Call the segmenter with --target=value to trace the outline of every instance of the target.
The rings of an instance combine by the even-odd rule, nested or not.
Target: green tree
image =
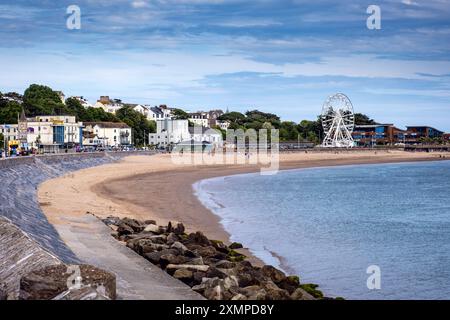
[[[32,84],[25,90],[23,98],[23,104],[26,112],[28,116],[47,115],[59,115],[67,113],[66,106],[62,102],[58,94],[49,87],[47,86]]]
[[[0,134],[0,149],[3,149],[4,147],[4,136],[1,132]]]
[[[373,125],[378,123],[372,119],[368,116],[364,114],[359,113],[355,113],[354,115],[355,119],[355,125]]]
[[[174,119],[179,120],[187,120],[189,117],[188,113],[181,109],[176,108],[172,110],[172,114]]]
[[[0,124],[17,124],[17,121],[18,117],[22,110],[22,106],[16,102],[12,101],[0,100]]]

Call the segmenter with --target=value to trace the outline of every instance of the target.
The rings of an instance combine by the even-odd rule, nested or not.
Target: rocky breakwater
[[[188,285],[194,290],[210,300],[311,300],[323,298],[323,294],[312,284],[301,284],[298,276],[289,276],[272,266],[266,265],[261,267],[255,266],[246,260],[246,256],[238,252],[242,245],[238,243],[227,245],[220,241],[208,239],[202,232],[198,232],[187,234],[183,223],[171,222],[166,226],[157,225],[153,220],[143,221],[127,218],[122,219],[110,216],[102,221],[112,229],[112,234],[117,240],[125,243],[127,247],[133,250],[174,277]]]

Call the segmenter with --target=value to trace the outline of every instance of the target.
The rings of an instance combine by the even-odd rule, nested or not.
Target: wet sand
[[[207,178],[259,171],[259,167],[254,165],[180,165],[172,163],[170,154],[151,156],[131,156],[117,163],[81,170],[65,176],[44,182],[38,189],[38,195],[41,206],[49,221],[54,225],[75,223],[72,218],[79,217],[89,212],[103,218],[112,215],[123,217],[127,216],[139,219],[155,219],[159,225],[170,221],[179,221],[184,223],[188,232],[200,230],[210,238],[229,242],[229,235],[223,228],[218,217],[204,207],[193,193],[192,183]],[[352,151],[339,153],[311,152],[303,152],[280,154],[280,169],[304,168],[341,165],[440,160],[440,154],[373,151]],[[252,261],[258,263],[257,259],[251,257]]]

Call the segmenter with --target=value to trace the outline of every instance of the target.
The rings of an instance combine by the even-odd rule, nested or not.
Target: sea
[[[353,299],[450,299],[450,161],[340,166],[289,170],[281,171],[274,175],[244,174],[202,180],[195,183],[193,187],[200,201],[215,214],[220,217],[224,229],[231,234],[231,241],[240,242],[265,263],[280,268],[288,274],[299,275],[301,283],[316,283],[326,296]]]

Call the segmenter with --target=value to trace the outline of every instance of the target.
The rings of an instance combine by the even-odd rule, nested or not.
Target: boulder
[[[278,283],[282,281],[286,278],[286,275],[281,271],[270,265],[266,265],[262,267],[261,271],[263,275],[271,279],[274,283]]]
[[[266,291],[259,286],[255,285],[251,286],[249,286],[242,288],[239,289],[239,291],[242,295],[246,296],[248,300],[264,300],[266,295]]]
[[[184,264],[189,261],[189,259],[181,255],[169,254],[165,254],[160,256],[159,263],[162,269],[165,269],[167,265],[172,264]]]
[[[150,225],[150,224],[154,225],[158,225],[157,224],[155,220],[145,220],[144,223],[146,225]]]
[[[179,269],[174,272],[173,277],[180,280],[185,283],[188,284],[193,281],[193,272],[187,269],[181,268],[183,269]]]
[[[192,233],[188,235],[188,241],[190,241],[192,243],[197,244],[203,246],[211,246],[212,244],[211,242],[202,232],[198,231],[196,233]]]
[[[210,267],[207,265],[195,265],[181,264],[177,265],[173,264],[169,264],[166,268],[167,272],[173,271],[174,274],[175,270],[184,268],[194,272],[197,271],[206,272],[208,271]]]
[[[202,257],[194,257],[196,258],[192,258],[188,260],[188,263],[194,265],[203,265],[205,264]]]
[[[291,295],[291,299],[294,300],[315,300],[315,298],[311,295],[301,288],[297,288]]]
[[[299,278],[296,276],[289,276],[277,283],[278,287],[279,287],[286,290],[291,294],[300,286]]]
[[[193,273],[193,283],[194,285],[198,285],[198,284],[202,283],[203,279],[206,278],[206,272],[198,271],[194,272]]]
[[[242,244],[237,242],[234,242],[230,244],[229,247],[231,249],[239,249],[243,248],[243,245]]]
[[[155,251],[147,253],[146,252],[143,256],[152,263],[156,265],[159,265],[161,257],[161,256],[166,255],[172,254],[174,255],[178,254],[178,251],[173,249],[166,249],[159,251]]]
[[[171,248],[176,249],[182,254],[188,257],[192,258],[197,257],[197,255],[180,242],[176,241],[171,246]]]
[[[210,240],[210,241],[215,249],[220,252],[227,254],[229,253],[229,249],[222,241],[216,240]]]
[[[119,237],[123,236],[124,235],[129,235],[134,233],[133,227],[132,229],[129,225],[128,225],[124,223],[120,223],[117,229],[117,233]]]
[[[68,290],[79,289],[84,286],[90,286],[96,289],[101,287],[107,297],[112,300],[116,299],[116,278],[114,274],[95,267],[90,265],[74,265],[68,266],[60,264],[46,267],[38,270],[33,271],[22,277],[20,281],[20,288],[19,299],[24,300],[45,300],[52,299],[64,292]]]
[[[248,300],[246,296],[242,294],[238,293],[238,294],[232,297],[231,300]]]
[[[102,222],[109,226],[119,226],[121,222],[121,219],[119,217],[113,216],[108,216],[107,218],[103,219],[102,218]]]
[[[166,243],[169,245],[171,245],[180,240],[178,236],[174,233],[172,232],[167,236]]]
[[[51,300],[110,300],[110,298],[106,295],[104,291],[101,287],[96,289],[90,286],[84,286],[79,289],[69,290],[66,291]]]
[[[169,222],[167,228],[167,232],[172,232],[175,234],[180,235],[184,233],[185,232],[185,228],[183,224],[178,222]]]
[[[215,267],[211,266],[207,272],[207,277],[209,278],[213,278],[218,277],[216,278],[224,279],[229,276],[228,275],[228,274],[219,269]]]
[[[139,221],[135,219],[128,218],[124,218],[121,220],[121,224],[124,224],[132,228],[135,233],[138,233],[144,230],[145,226],[144,224]]]
[[[271,281],[266,281],[262,286],[265,291],[266,291],[266,295],[265,299],[268,300],[292,300],[290,295],[289,295],[288,291],[280,288],[274,283]]]
[[[229,260],[220,260],[219,262],[215,263],[215,267],[217,268],[226,269],[231,269],[235,267],[236,265],[236,263],[228,261]]]
[[[147,232],[151,232],[156,234],[160,234],[161,233],[160,230],[159,226],[158,226],[155,224],[148,224],[144,229],[143,231]]]
[[[193,290],[200,293],[209,300],[229,300],[238,293],[230,292],[230,286],[223,279],[215,278],[204,278],[202,284],[192,287]]]

